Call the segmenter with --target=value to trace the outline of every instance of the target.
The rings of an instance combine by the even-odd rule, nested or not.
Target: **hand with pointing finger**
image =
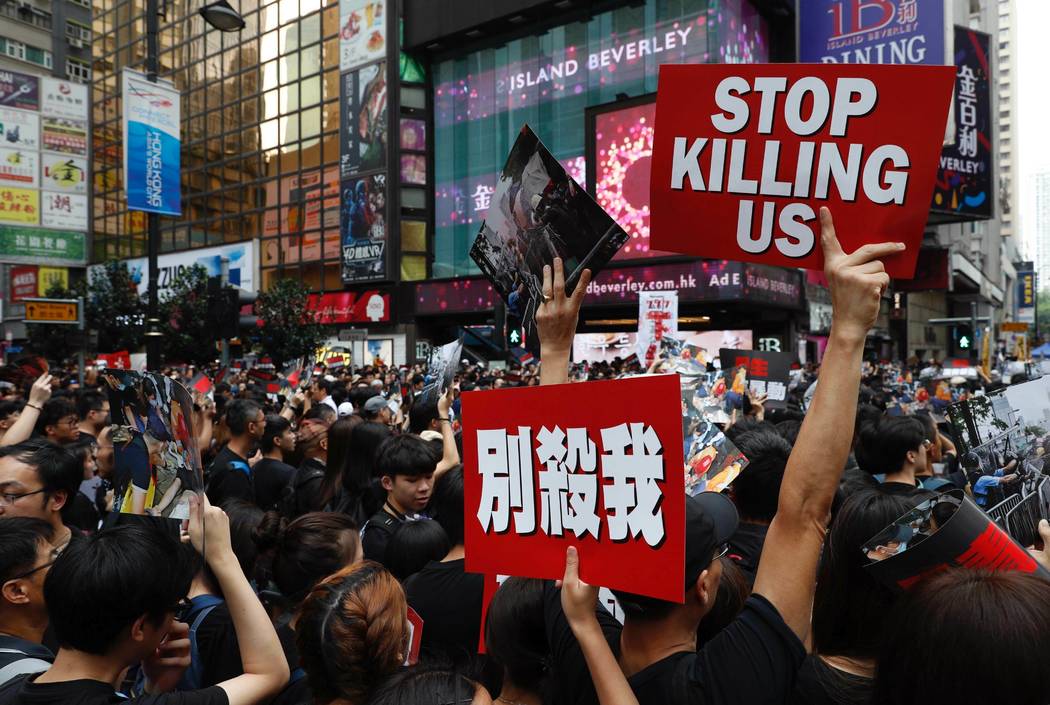
[[[878,316],[882,295],[891,281],[880,258],[901,253],[905,248],[904,243],[890,242],[864,245],[850,254],[844,252],[837,237],[830,212],[825,206],[820,211],[821,241],[824,254],[825,272],[830,286],[833,310],[832,327],[832,336],[846,339],[856,342],[862,342]]]

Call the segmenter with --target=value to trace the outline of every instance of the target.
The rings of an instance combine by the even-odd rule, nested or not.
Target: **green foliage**
[[[256,313],[262,322],[258,336],[262,352],[269,355],[279,370],[286,362],[300,357],[312,355],[324,340],[323,327],[317,323],[312,313],[307,310],[308,290],[300,281],[292,279],[277,279],[268,291],[260,294],[256,303]]]
[[[86,291],[86,319],[87,327],[98,332],[98,352],[112,352],[120,350],[138,351],[143,343],[146,304],[130,274],[126,263],[119,261],[109,261],[102,269],[92,272]]]
[[[208,270],[198,265],[182,270],[176,277],[160,302],[159,313],[163,335],[162,342],[162,354],[166,363],[190,363],[203,366],[219,356],[215,343],[220,333],[209,325]]]
[[[80,331],[74,326],[63,324],[43,324],[26,324],[28,347],[34,352],[44,356],[51,364],[60,365],[76,356],[81,339]],[[48,289],[45,294],[45,298],[62,299],[74,299],[82,294],[74,289],[67,289],[56,284]]]

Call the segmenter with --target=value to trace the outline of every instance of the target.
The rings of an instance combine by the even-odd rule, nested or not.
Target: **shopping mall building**
[[[639,291],[678,291],[680,329],[703,347],[749,347],[798,351],[804,359],[818,359],[826,340],[831,308],[822,277],[800,270],[686,257],[649,249],[648,181],[658,73],[660,64],[794,61],[801,55],[793,0],[342,0],[264,0],[239,4],[246,28],[229,34],[210,28],[187,0],[169,0],[159,30],[159,72],[182,92],[182,215],[161,218],[161,285],[178,268],[200,263],[248,291],[266,290],[276,278],[300,278],[314,293],[310,305],[359,362],[377,355],[399,364],[414,362],[427,347],[463,335],[474,353],[492,360],[507,358],[506,312],[468,254],[491,202],[498,173],[522,125],[529,124],[554,155],[630,235],[629,241],[589,288],[581,318],[578,360],[629,354],[637,324]],[[932,214],[922,257],[933,276],[905,295],[888,295],[870,347],[878,355],[955,355],[952,328],[923,326],[922,319],[966,313],[1011,310],[1016,251],[1003,244],[991,204],[1000,191],[990,164],[996,132],[987,123],[986,209],[967,213],[951,195],[952,213]],[[126,259],[145,287],[146,218],[126,208],[122,172],[121,71],[145,65],[144,0],[94,1],[91,230],[88,263]],[[997,30],[994,7],[972,16],[967,0],[945,0],[941,14],[902,24],[914,2],[894,0],[902,51],[886,53],[903,61],[942,63],[950,55],[952,23]],[[17,320],[19,308],[7,306],[4,315]]]

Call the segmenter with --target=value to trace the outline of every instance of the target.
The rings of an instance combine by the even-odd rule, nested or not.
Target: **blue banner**
[[[171,84],[150,82],[141,74],[125,69],[123,77],[125,190],[129,209],[168,215],[181,215],[180,140],[180,94]]]
[[[1037,296],[1035,271],[1018,271],[1017,292],[1016,298],[1017,304],[1016,320],[1020,322],[1033,323],[1035,319],[1036,298]]]
[[[946,64],[944,0],[802,0],[797,4],[799,29],[799,62],[903,64]]]

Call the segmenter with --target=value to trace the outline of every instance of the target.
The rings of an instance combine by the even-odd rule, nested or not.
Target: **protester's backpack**
[[[312,481],[323,481],[325,472],[324,468],[312,466],[299,468],[285,487],[278,502],[278,512],[291,521],[307,512],[304,508],[300,506],[300,490]]]
[[[182,620],[190,625],[189,637],[191,650],[191,663],[184,673],[176,688],[179,691],[199,690],[205,687],[203,683],[204,677],[204,668],[198,648],[197,639],[197,632],[206,617],[218,606],[225,602],[222,598],[211,595],[200,595],[190,600],[191,606],[187,614],[182,616]]]

